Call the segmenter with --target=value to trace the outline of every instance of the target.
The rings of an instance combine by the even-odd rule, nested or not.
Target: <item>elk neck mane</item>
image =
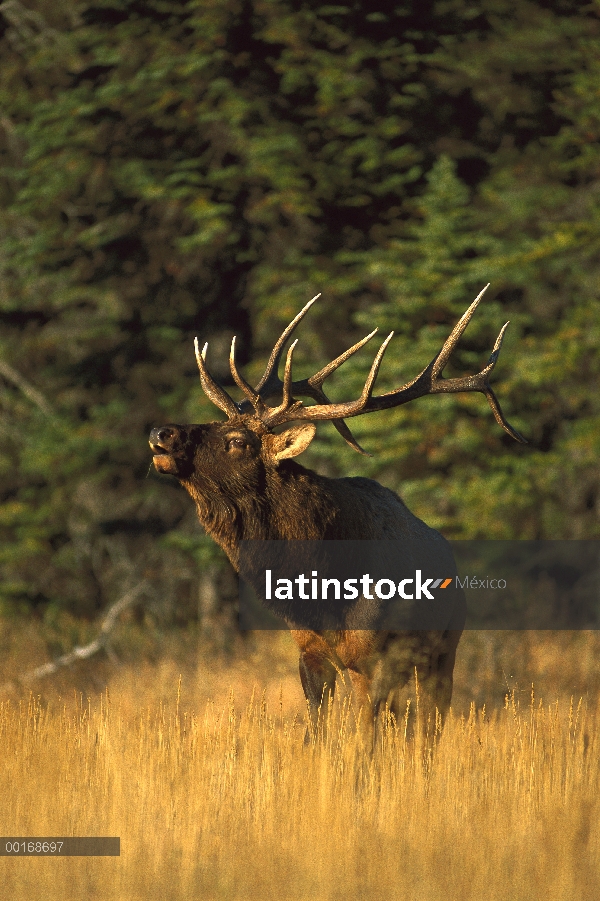
[[[316,540],[328,537],[327,533],[342,512],[336,496],[335,483],[341,481],[323,477],[291,460],[285,460],[277,467],[264,467],[257,482],[250,491],[247,485],[233,484],[227,489],[193,475],[182,483],[196,504],[198,517],[205,530],[226,552],[233,565],[237,570],[239,542],[244,539],[281,540]],[[337,528],[335,537],[342,537]]]

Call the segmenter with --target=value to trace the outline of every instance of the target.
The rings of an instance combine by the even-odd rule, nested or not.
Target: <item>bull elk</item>
[[[497,422],[518,442],[526,441],[506,420],[488,381],[497,360],[508,322],[497,337],[488,365],[477,375],[443,379],[442,372],[483,295],[485,288],[464,314],[434,359],[416,378],[393,391],[374,397],[372,391],[384,353],[394,333],[387,337],[377,353],[358,400],[332,404],[322,389],[325,379],[376,335],[376,329],[308,379],[292,380],[293,341],[286,355],[283,379],[278,375],[285,345],[318,296],[312,299],[288,325],[273,348],[265,372],[255,388],[249,384],[236,366],[234,337],[229,361],[232,376],[245,398],[238,403],[211,377],[205,361],[207,345],[200,353],[196,338],[195,347],[201,385],[208,398],[226,415],[228,420],[189,425],[167,425],[152,429],[150,440],[155,470],[175,476],[194,500],[201,525],[223,549],[238,572],[241,540],[318,540],[445,539],[412,514],[398,495],[372,480],[361,478],[327,478],[301,466],[293,459],[310,446],[318,422],[331,421],[350,446],[364,454],[343,420],[370,412],[395,407],[426,395],[478,391],[485,395]],[[358,706],[368,711],[369,728],[386,706],[396,717],[403,716],[416,674],[423,713],[445,715],[450,705],[455,655],[464,624],[464,606],[456,602],[442,628],[431,631],[385,631],[353,628],[350,617],[335,630],[313,630],[292,621],[287,621],[300,652],[300,679],[315,724],[321,703],[333,694],[337,674],[347,670]],[[299,397],[308,397],[316,403],[305,407]]]

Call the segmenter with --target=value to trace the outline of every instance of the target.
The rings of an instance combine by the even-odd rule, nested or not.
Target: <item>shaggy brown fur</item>
[[[245,539],[315,540],[444,539],[413,515],[397,495],[373,481],[362,478],[329,479],[301,466],[291,458],[306,448],[314,435],[314,425],[297,425],[276,436],[251,414],[242,414],[236,419],[199,425],[169,425],[153,430],[150,437],[156,470],[176,476],[195,502],[201,524],[225,551],[235,569],[239,570],[239,542]],[[321,632],[291,628],[300,651],[300,676],[315,727],[320,705],[333,695],[337,673],[348,672],[363,719],[370,728],[374,718],[387,707],[397,717],[403,717],[417,677],[423,719],[447,712],[451,699],[454,662],[464,620],[464,611],[460,605],[450,611],[444,631],[420,632],[385,632],[352,629],[352,610],[343,629]]]

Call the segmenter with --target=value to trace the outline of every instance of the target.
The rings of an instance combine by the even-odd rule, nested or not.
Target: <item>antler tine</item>
[[[377,333],[378,329],[376,328],[369,334],[339,356],[318,372],[306,380],[311,387],[316,387],[320,388],[325,380],[351,356],[366,344]],[[300,385],[303,383],[296,383]]]
[[[371,397],[373,386],[378,373],[383,356],[394,334],[393,330],[383,342],[374,360],[364,386],[360,397],[358,403],[365,407]],[[361,412],[360,407],[354,415]]]
[[[232,339],[230,354],[230,369],[234,380],[236,384],[243,392],[246,397],[250,402],[259,416],[264,412],[264,404],[259,395],[250,385],[241,374],[238,370],[235,358],[236,344],[236,335]]]
[[[469,307],[460,319],[445,342],[441,350],[435,359],[432,371],[432,379],[436,379],[442,372],[459,340],[469,323],[484,294],[491,284],[489,282],[482,290]]]
[[[348,445],[362,455],[369,457],[373,456],[361,447],[352,434],[346,423],[342,420],[332,420],[332,423],[338,432],[344,439]],[[326,402],[329,402],[327,398],[325,398]]]
[[[321,295],[321,292],[310,300],[295,317],[285,329],[274,346],[268,361],[264,374],[254,390],[259,394],[265,397],[282,388],[282,382],[278,375],[278,370],[283,350],[286,342],[311,307]]]
[[[286,407],[290,404],[292,397],[292,361],[293,353],[297,344],[298,340],[297,338],[290,346],[286,357],[286,361],[284,373],[283,392],[283,403]]]
[[[200,375],[201,386],[204,392],[211,402],[224,412],[230,419],[239,415],[239,410],[237,406],[230,396],[216,382],[210,374],[206,366],[205,360],[208,344],[205,344],[202,353],[200,353],[198,340],[197,336],[194,340],[195,355]]]
[[[297,342],[297,338],[289,347],[287,355],[284,374],[282,403],[277,407],[271,409],[263,420],[267,425],[274,425],[295,418],[293,414],[302,406],[301,401],[293,401],[292,392],[294,386],[292,379],[292,358]]]
[[[488,366],[482,371],[488,375],[494,368],[500,353],[505,333],[511,321],[507,321],[500,331],[496,340],[488,362]]]
[[[495,395],[489,384],[484,392],[495,419],[498,424],[516,441],[523,444],[528,444],[527,440],[513,427],[509,424],[501,410],[500,404]]]

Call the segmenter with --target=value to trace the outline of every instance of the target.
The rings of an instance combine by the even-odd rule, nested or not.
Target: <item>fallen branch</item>
[[[15,369],[3,360],[0,360],[0,373],[5,379],[13,384],[47,416],[51,418],[55,417],[54,411],[44,396],[35,388]]]
[[[90,658],[101,650],[106,647],[111,633],[115,627],[119,616],[136,602],[141,594],[148,590],[149,586],[146,581],[142,581],[128,592],[110,607],[101,622],[98,636],[87,645],[74,647],[71,651],[53,660],[17,677],[1,686],[0,690],[6,690],[14,686],[14,683],[28,684],[36,680],[55,673],[61,668],[70,666],[77,661]]]

